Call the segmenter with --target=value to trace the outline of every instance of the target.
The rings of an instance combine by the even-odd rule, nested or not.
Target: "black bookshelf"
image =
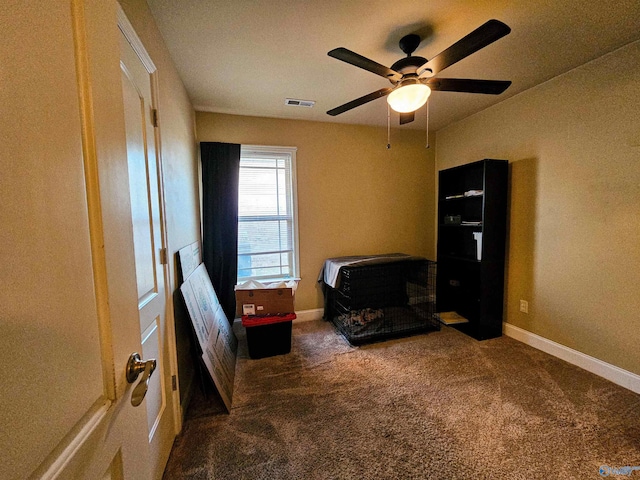
[[[505,250],[508,179],[508,161],[486,159],[439,172],[438,229],[436,297],[436,312],[455,312],[469,321],[452,326],[479,340],[499,337],[502,333]],[[481,239],[481,248],[478,252],[478,239]]]

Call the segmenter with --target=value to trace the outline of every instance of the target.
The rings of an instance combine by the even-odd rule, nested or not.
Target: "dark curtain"
[[[232,322],[235,316],[235,294],[234,289],[237,279],[238,196],[240,153],[240,145],[215,142],[200,142],[202,169],[203,199],[203,258],[213,286],[227,318]]]

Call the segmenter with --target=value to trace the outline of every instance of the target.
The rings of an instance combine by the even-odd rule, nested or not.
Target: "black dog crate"
[[[340,281],[336,289],[326,285],[325,319],[330,320],[349,342],[354,345],[433,330],[439,330],[441,324],[434,318],[435,308],[436,263],[430,260],[412,257],[411,259],[356,266],[344,266],[340,268]]]

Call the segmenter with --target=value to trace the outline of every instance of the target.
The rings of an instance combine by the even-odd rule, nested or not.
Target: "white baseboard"
[[[294,323],[310,321],[319,320],[323,318],[324,309],[320,308],[321,309],[313,309],[297,311],[296,314],[296,318],[294,321]]]
[[[618,385],[640,394],[640,376],[598,359],[550,340],[508,323],[503,323],[503,330],[505,335],[563,360],[604,378]]]

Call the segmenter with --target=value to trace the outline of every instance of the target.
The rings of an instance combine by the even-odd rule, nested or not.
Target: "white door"
[[[155,66],[126,20],[120,16],[121,74],[124,104],[134,245],[138,303],[143,357],[157,359],[157,371],[151,380],[146,398],[148,437],[151,450],[153,478],[161,478],[176,434],[174,415],[174,385],[172,381],[173,331],[167,324],[166,313],[167,298],[165,288],[165,281],[168,274],[165,254],[161,255],[164,245],[162,214],[162,179],[160,173],[161,166],[157,152],[157,112],[154,108],[154,78]]]
[[[149,442],[149,412],[157,411],[159,375],[154,374],[148,398],[137,408],[130,403],[133,386],[126,381],[125,367],[131,352],[157,355],[161,362],[165,361],[159,346],[155,352],[143,338],[155,335],[149,327],[141,330],[130,198],[121,76],[119,65],[120,45],[115,1],[93,0],[70,0],[53,2],[6,1],[0,11],[0,136],[0,193],[0,377],[3,381],[0,396],[0,478],[7,480],[33,478],[90,479],[153,479],[157,462]]]

